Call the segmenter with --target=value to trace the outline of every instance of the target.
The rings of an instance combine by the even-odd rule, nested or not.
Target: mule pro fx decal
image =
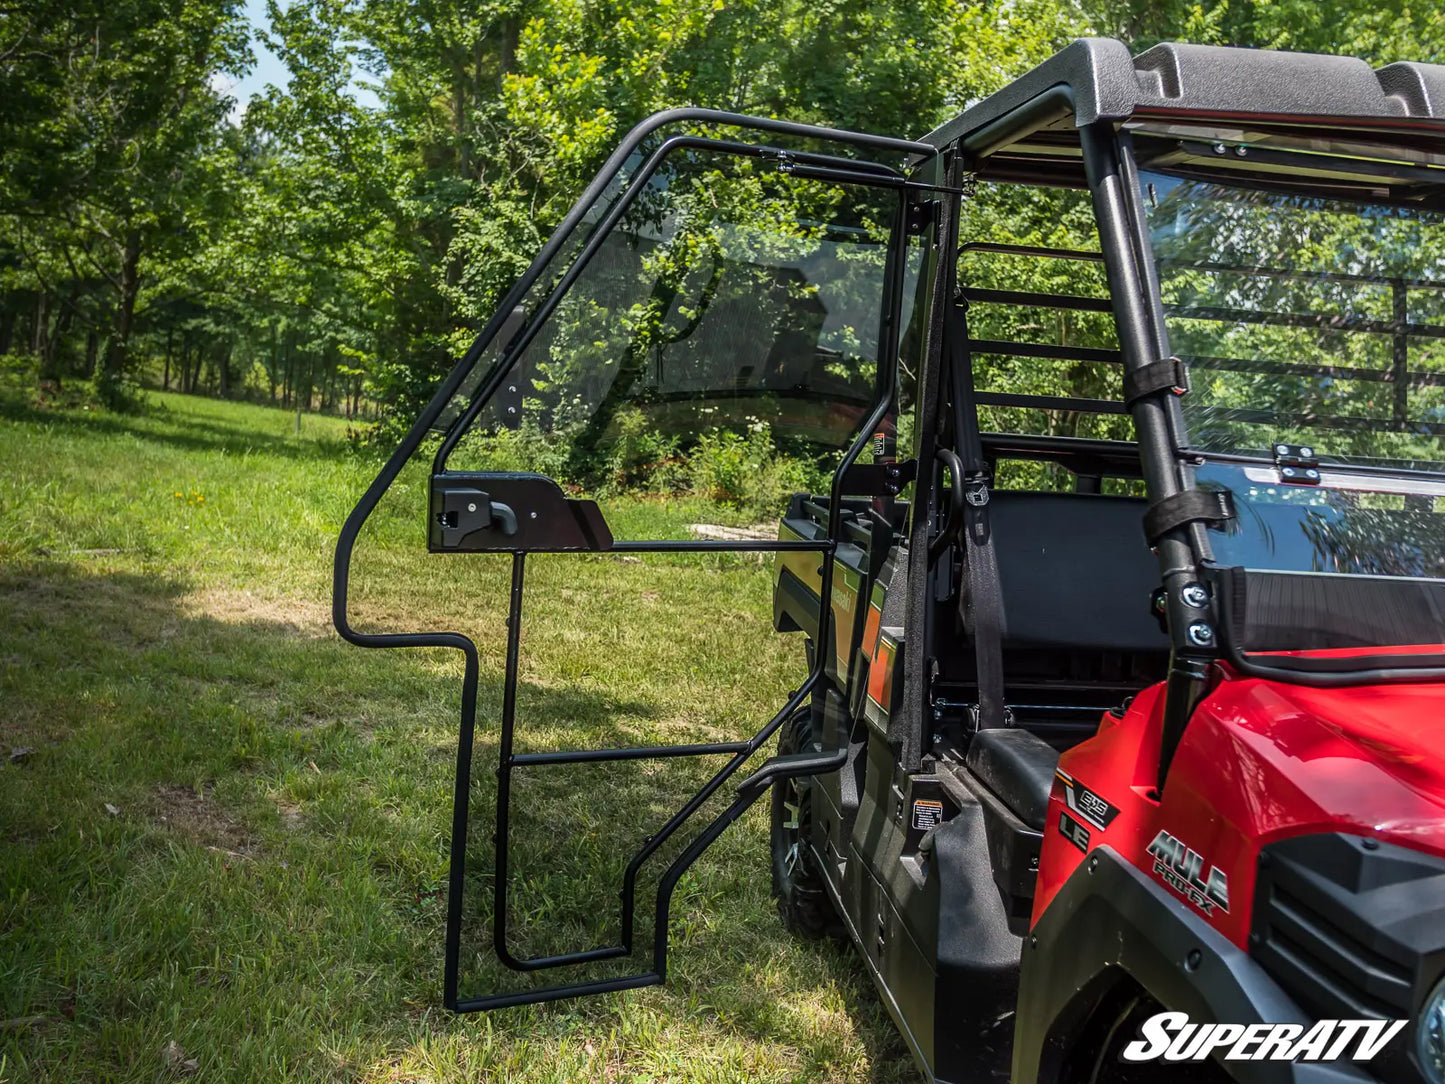
[[[1211,916],[1216,905],[1225,913],[1229,912],[1227,875],[1221,870],[1211,865],[1206,876],[1202,876],[1204,869],[1204,857],[1166,830],[1160,830],[1148,848],[1148,854],[1154,858],[1153,872],[1207,915]]]

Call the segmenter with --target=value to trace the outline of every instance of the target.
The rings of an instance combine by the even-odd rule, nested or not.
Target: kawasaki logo
[[[1153,872],[1207,915],[1212,914],[1216,904],[1224,913],[1229,911],[1227,875],[1221,870],[1211,865],[1207,875],[1203,877],[1204,858],[1168,832],[1161,830],[1148,847],[1148,852],[1154,859]]]
[[[1160,1012],[1143,1021],[1140,1038],[1129,1043],[1122,1052],[1122,1058],[1129,1062],[1164,1061],[1202,1061],[1218,1050],[1223,1061],[1334,1061],[1345,1057],[1357,1062],[1373,1060],[1404,1027],[1406,1020],[1325,1019],[1308,1028],[1300,1024],[1191,1023],[1184,1012]]]

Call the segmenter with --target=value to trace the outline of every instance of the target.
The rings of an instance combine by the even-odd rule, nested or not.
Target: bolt
[[[477,507],[475,503],[469,503],[467,507],[469,513],[474,513],[477,511]]]
[[[1188,971],[1196,971],[1200,966],[1202,962],[1202,953],[1197,948],[1190,950],[1186,956],[1185,962],[1185,966]]]
[[[1090,858],[1087,864],[1088,872],[1091,874],[1095,872],[1098,867],[1099,861],[1096,856]]]
[[[1241,145],[1236,148],[1235,152],[1238,157],[1245,157],[1248,155],[1249,151],[1248,147]]]
[[[1281,471],[1282,477],[1294,477],[1296,472],[1294,468],[1290,467],[1283,467]]]
[[[1186,605],[1196,608],[1204,607],[1207,603],[1209,598],[1207,590],[1201,583],[1188,583],[1181,589],[1181,597]]]
[[[1300,453],[1303,458],[1309,459],[1314,458],[1314,451],[1311,447],[1305,446],[1300,449]]]
[[[1224,143],[1215,143],[1212,148],[1215,154],[1222,155],[1228,151]]]
[[[1318,480],[1320,477],[1320,472],[1315,469],[1309,469],[1305,471],[1305,476],[1313,480]]]
[[[535,510],[529,513],[529,519],[535,520],[538,518],[538,514]]]
[[[1361,840],[1361,844],[1364,849],[1373,851],[1379,849],[1379,842],[1376,838],[1368,837]]]
[[[1196,622],[1189,625],[1187,632],[1190,642],[1196,646],[1207,647],[1214,645],[1214,632],[1210,626],[1203,622]]]
[[[511,415],[515,415],[517,413],[517,409],[514,407],[507,407],[507,413]]]
[[[1029,941],[1031,947],[1036,948],[1038,944],[1038,939],[1036,935],[1031,935]]]
[[[1288,454],[1289,449],[1287,445],[1279,444],[1275,446],[1276,454],[1282,456]]]
[[[509,387],[509,393],[516,393],[518,388],[514,385]]]

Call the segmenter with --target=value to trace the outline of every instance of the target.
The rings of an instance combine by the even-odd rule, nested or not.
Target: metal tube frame
[[[465,999],[459,996],[460,939],[479,660],[474,641],[459,633],[362,633],[351,626],[347,609],[350,565],[357,537],[374,509],[509,318],[632,155],[648,136],[668,125],[690,122],[731,126],[857,145],[927,158],[936,153],[932,146],[891,138],[701,109],[679,109],[657,114],[635,127],[605,164],[436,393],[350,513],[338,537],[333,567],[333,623],[344,640],[364,648],[447,647],[462,652],[464,665],[455,781],[443,984],[444,1004],[461,1013],[658,984],[666,974],[667,915],[672,890],[683,872],[758,794],[740,796],[671,863],[659,882],[651,970],[627,976]],[[895,358],[899,333],[907,192],[919,185],[891,183],[897,175],[886,167],[839,160],[850,168],[850,181],[899,189],[899,205],[889,251],[879,347],[880,375],[876,399],[833,474],[827,538],[814,542],[639,542],[615,544],[613,549],[647,552],[684,552],[816,550],[823,555],[822,598],[831,596],[834,551],[841,521],[843,478],[896,400]],[[643,863],[762,745],[825,677],[824,652],[818,651],[807,679],[765,726],[747,742],[647,749],[649,756],[733,754],[728,763],[645,844],[629,865],[623,893],[624,944],[523,961],[513,959],[505,943],[505,881],[499,877],[494,888],[493,942],[501,961],[529,970],[607,959],[631,953],[634,882]],[[630,176],[626,190],[548,296],[549,306],[513,341],[476,392],[468,411],[454,422],[434,462],[442,465],[465,427],[496,392],[510,368],[605,235],[661,162],[661,149],[649,158],[650,170]],[[525,571],[525,553],[513,555],[498,787],[498,866],[504,868],[507,845],[504,821],[512,767],[528,764],[511,752]],[[584,762],[579,754],[560,751],[552,754],[522,754],[534,764]],[[590,759],[640,759],[643,750],[596,750]],[[684,143],[712,147],[723,141],[675,136],[663,144],[671,150]],[[819,637],[831,633],[831,610],[825,606],[820,613]],[[741,153],[761,155],[770,149],[738,144]],[[826,156],[803,155],[813,162]]]
[[[1078,129],[1114,311],[1119,346],[1126,370],[1136,371],[1170,355],[1162,305],[1148,244],[1143,214],[1136,197],[1139,180],[1126,135],[1108,122],[1096,122]],[[1157,783],[1162,792],[1171,761],[1192,712],[1206,690],[1210,663],[1218,657],[1217,635],[1208,647],[1190,640],[1187,630],[1208,615],[1184,601],[1183,588],[1203,581],[1190,526],[1180,526],[1167,533],[1155,546],[1159,561],[1171,647]],[[1136,401],[1131,408],[1149,502],[1157,503],[1183,491],[1187,485],[1176,454],[1185,431],[1176,398],[1148,397]]]

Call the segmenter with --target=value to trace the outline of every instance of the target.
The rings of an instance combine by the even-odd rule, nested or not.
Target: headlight
[[[1445,1084],[1445,979],[1442,979],[1433,989],[1425,1002],[1422,1014],[1417,1026],[1416,1049],[1418,1059],[1430,1084]]]

